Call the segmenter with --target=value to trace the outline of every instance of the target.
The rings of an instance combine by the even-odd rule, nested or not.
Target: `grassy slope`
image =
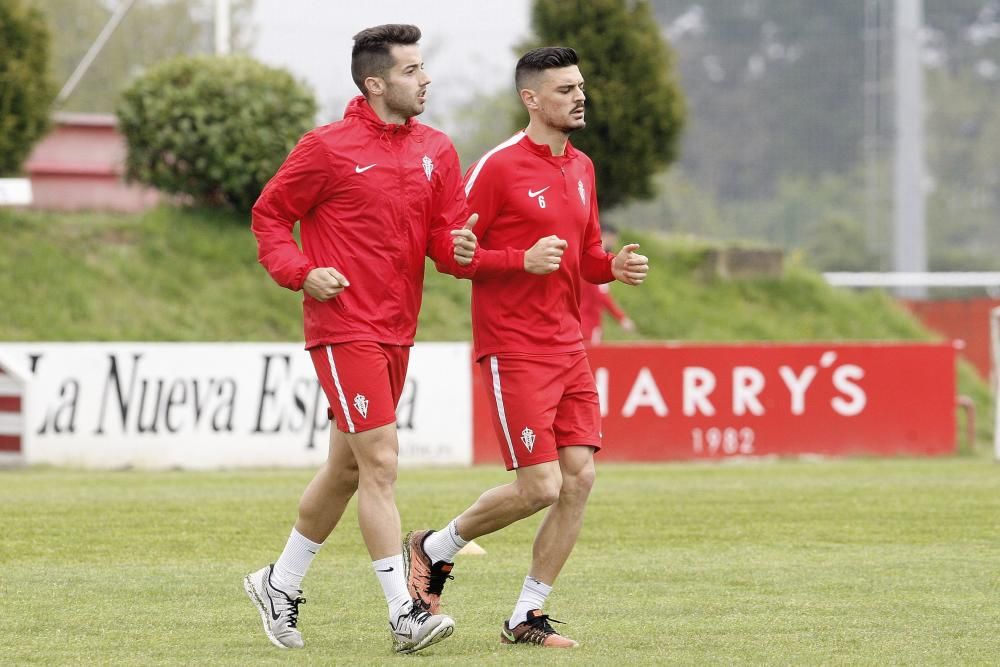
[[[43,214],[0,209],[0,340],[53,340],[278,341],[301,340],[300,296],[275,286],[255,261],[256,249],[245,220],[221,213],[162,207],[141,216]],[[647,234],[626,234],[628,241],[637,240],[651,259],[651,277],[641,289],[614,285],[614,293],[636,322],[641,334],[627,334],[611,324],[606,328],[609,341],[640,338],[707,341],[928,339],[930,335],[907,313],[879,291],[857,293],[829,288],[821,277],[791,259],[781,280],[727,281],[700,278],[698,268],[708,246],[686,239],[667,239]],[[467,283],[429,270],[418,338],[422,340],[467,340],[470,336]],[[991,419],[988,390],[965,363],[959,369],[959,390],[974,397],[979,411],[979,439],[989,440]]]

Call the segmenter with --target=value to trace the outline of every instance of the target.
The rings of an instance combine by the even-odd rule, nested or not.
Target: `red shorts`
[[[345,343],[315,347],[309,350],[320,383],[331,407],[327,412],[340,432],[355,433],[370,430],[396,421],[395,411],[403,389],[410,349],[406,346],[387,345],[368,341],[354,341]]]
[[[494,428],[500,443],[500,450],[508,470],[558,460],[558,447],[588,445],[598,450],[601,446],[601,422],[599,401],[595,381],[590,369],[586,353],[581,351],[569,354],[548,355],[486,356],[479,361],[480,370],[490,401]]]

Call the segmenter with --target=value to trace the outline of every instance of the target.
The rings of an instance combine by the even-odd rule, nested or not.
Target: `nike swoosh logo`
[[[363,167],[359,166],[361,165],[356,165],[355,169],[356,173],[362,173],[372,168],[378,164],[376,163]]]
[[[273,602],[273,599],[267,590],[268,581],[262,581],[261,584],[262,591],[265,597],[267,598],[270,609],[270,613],[272,620],[277,621],[280,617],[280,615],[276,613]],[[270,577],[270,573],[268,573],[267,578],[269,581]]]
[[[275,609],[273,604],[273,600],[270,595],[266,594],[265,590],[265,594],[268,599],[269,604],[270,608],[270,612],[272,620],[275,621],[279,620],[280,615],[275,612]]]
[[[395,569],[392,567],[390,567],[386,569],[378,569],[375,571],[382,572],[391,572]]]
[[[515,642],[516,640],[512,632],[510,632],[506,627],[502,627],[502,632],[503,636],[510,642]]]
[[[548,186],[538,191],[532,191],[529,187],[528,195],[531,199],[543,193],[551,187],[552,186]]]

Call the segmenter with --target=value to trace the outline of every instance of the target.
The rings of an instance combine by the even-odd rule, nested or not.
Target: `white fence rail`
[[[995,398],[994,413],[994,445],[995,459],[1000,462],[1000,307],[991,310],[991,340],[993,361],[992,368],[992,384]]]
[[[992,290],[1000,290],[1000,272],[827,272],[822,275],[830,285],[841,287],[976,287]]]

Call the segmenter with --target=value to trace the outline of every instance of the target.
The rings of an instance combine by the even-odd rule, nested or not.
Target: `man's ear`
[[[385,82],[381,77],[369,76],[364,81],[364,86],[369,92],[369,94],[379,96],[383,95],[385,91]]]
[[[526,108],[530,110],[537,110],[539,107],[535,91],[526,88],[520,90],[519,93],[522,101]]]

